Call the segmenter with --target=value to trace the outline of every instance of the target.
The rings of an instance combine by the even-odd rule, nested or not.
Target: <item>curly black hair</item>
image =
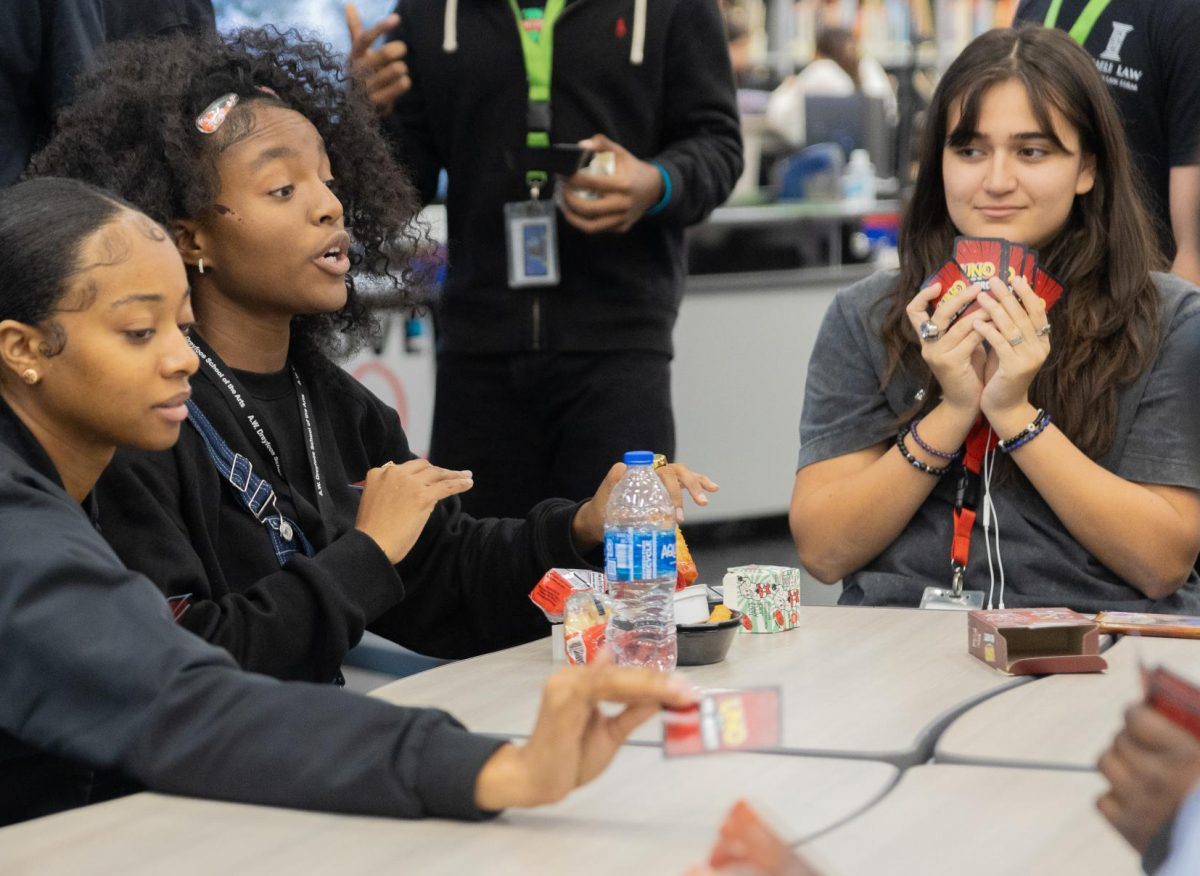
[[[179,35],[111,43],[77,83],[78,98],[59,115],[54,137],[31,161],[28,176],[71,176],[111,190],[165,226],[180,218],[199,218],[213,208],[219,185],[216,158],[243,125],[230,125],[216,137],[197,133],[194,120],[219,96],[234,92],[244,101],[267,101],[297,111],[312,123],[323,138],[336,179],[335,190],[343,206],[346,226],[353,238],[347,304],[336,313],[298,316],[292,322],[292,355],[302,360],[345,355],[362,344],[375,328],[371,313],[355,288],[354,274],[364,269],[385,274],[402,303],[417,303],[422,282],[409,262],[393,267],[388,251],[417,252],[428,240],[427,233],[413,222],[420,205],[416,192],[393,158],[380,131],[378,117],[361,85],[347,73],[342,58],[326,45],[303,37],[299,32],[268,27],[225,34]]]

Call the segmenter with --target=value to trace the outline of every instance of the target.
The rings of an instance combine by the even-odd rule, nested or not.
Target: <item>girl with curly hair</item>
[[[0,690],[0,826],[90,802],[129,781],[156,791],[242,802],[401,817],[484,818],[505,807],[551,803],[601,773],[633,729],[662,706],[684,707],[696,698],[682,678],[650,670],[597,663],[550,678],[531,739],[519,746],[470,733],[443,711],[395,706],[321,685],[285,684],[241,671],[229,654],[180,629],[154,585],[122,564],[96,530],[92,488],[120,445],[164,451],[180,437],[198,357],[184,338],[193,318],[187,273],[166,231],[130,205],[80,181],[45,177],[0,190],[0,533],[0,563],[6,574],[0,593]],[[620,715],[599,714],[601,700],[626,704]]]
[[[880,273],[838,294],[825,319],[812,356],[800,429],[802,446],[789,514],[802,563],[823,582],[843,581],[842,603],[875,605],[972,604],[964,596],[925,590],[928,585],[983,595],[992,606],[1067,606],[1081,611],[1122,610],[1200,613],[1200,582],[1192,568],[1200,545],[1200,414],[1195,379],[1200,370],[1200,294],[1178,277],[1159,274],[1156,240],[1137,189],[1119,116],[1089,56],[1062,31],[1031,28],[995,30],[978,38],[951,64],[934,94],[914,193],[902,225],[900,273]],[[1039,250],[1041,266],[1061,280],[1067,290],[1050,309],[1019,275],[938,303],[943,288],[926,280],[952,253],[956,235],[1004,239]],[[968,303],[980,308],[956,318]]]
[[[57,134],[32,163],[34,173],[78,177],[110,188],[171,229],[189,273],[196,316],[193,342],[202,362],[185,432],[171,453],[120,453],[98,487],[104,532],[127,564],[144,573],[171,598],[183,625],[231,652],[245,668],[288,679],[336,680],[342,660],[366,628],[434,657],[458,658],[514,644],[548,633],[547,622],[526,596],[546,568],[581,566],[601,542],[603,505],[621,470],[616,465],[590,502],[551,500],[536,506],[525,520],[474,520],[462,514],[455,496],[472,487],[471,473],[445,470],[413,457],[397,415],[326,357],[369,331],[370,318],[354,284],[355,268],[390,269],[387,247],[413,241],[414,193],[384,144],[368,99],[323,46],[271,30],[248,30],[226,37],[185,37],[117,45],[80,83],[78,100],[59,117]],[[712,483],[677,465],[663,475],[679,504],[681,484],[700,502]]]

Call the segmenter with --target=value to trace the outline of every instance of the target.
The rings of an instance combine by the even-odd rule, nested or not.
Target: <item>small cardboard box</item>
[[[1019,675],[1098,672],[1107,668],[1106,661],[1099,654],[1099,628],[1094,621],[1072,610],[1064,608],[1032,608],[1024,609],[970,611],[968,624],[969,652],[982,661],[1008,674]]]
[[[774,566],[747,565],[729,568],[723,579],[723,602],[730,609],[742,612],[743,632],[770,633],[789,630],[797,626],[800,601],[800,585],[799,570],[795,568]]]

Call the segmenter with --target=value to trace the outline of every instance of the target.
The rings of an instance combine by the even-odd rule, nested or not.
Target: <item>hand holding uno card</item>
[[[1037,252],[1028,247],[998,238],[982,238],[959,236],[955,240],[952,260],[946,262],[923,283],[924,287],[936,282],[941,284],[942,292],[934,303],[935,307],[943,301],[951,301],[973,284],[984,288],[992,277],[998,277],[1010,287],[1019,275],[1045,303],[1048,310],[1064,292],[1063,285],[1048,272],[1039,267]],[[951,322],[978,309],[980,305],[976,301],[953,315]]]
[[[1146,702],[1158,712],[1200,739],[1200,688],[1184,678],[1160,666],[1150,669],[1142,666],[1142,676]]]
[[[773,748],[779,746],[781,735],[780,690],[775,687],[741,690],[708,691],[697,704],[683,709],[664,710],[664,756],[687,756],[738,750]]]

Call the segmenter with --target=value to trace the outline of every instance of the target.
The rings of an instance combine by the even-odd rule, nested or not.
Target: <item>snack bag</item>
[[[564,612],[564,648],[567,661],[574,665],[590,663],[604,643],[611,603],[606,594],[589,591],[575,591],[567,597]]]
[[[681,590],[694,583],[698,577],[698,570],[680,528],[676,526],[676,557],[677,575],[676,590]]]

